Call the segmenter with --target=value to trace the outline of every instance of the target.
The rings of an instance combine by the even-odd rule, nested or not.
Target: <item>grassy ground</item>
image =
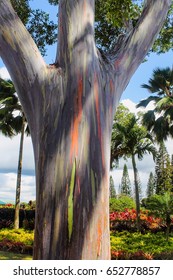
[[[23,254],[19,254],[10,252],[0,251],[0,260],[32,260],[32,256]]]

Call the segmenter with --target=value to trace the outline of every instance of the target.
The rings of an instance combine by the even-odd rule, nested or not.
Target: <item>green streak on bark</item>
[[[95,179],[94,172],[91,168],[91,179],[92,193],[92,202],[94,207],[95,203],[95,193],[96,195],[95,189],[96,185],[95,184]]]
[[[73,197],[75,182],[76,166],[76,161],[74,161],[72,168],[70,184],[70,191],[68,199],[68,229],[69,241],[70,241],[72,233],[73,227]]]

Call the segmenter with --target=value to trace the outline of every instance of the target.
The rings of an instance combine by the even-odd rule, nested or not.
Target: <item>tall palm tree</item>
[[[124,117],[121,111],[121,118],[123,119],[118,119],[116,115],[114,120],[112,137],[111,154],[111,166],[114,166],[114,163],[119,161],[120,157],[131,158],[134,175],[135,195],[136,202],[137,224],[137,229],[140,230],[140,201],[139,194],[138,175],[138,171],[136,163],[136,155],[140,161],[142,160],[144,155],[148,153],[152,154],[154,159],[156,154],[156,150],[153,144],[152,145],[152,140],[151,135],[147,132],[146,128],[140,125],[136,116],[128,111],[126,107]]]
[[[166,140],[168,136],[173,136],[173,69],[168,67],[163,69],[159,68],[155,69],[153,72],[152,78],[149,79],[148,84],[143,84],[142,87],[148,90],[151,95],[147,99],[140,101],[137,107],[145,107],[151,102],[153,102],[155,107],[153,110],[150,110],[143,115],[143,123],[147,128],[150,131],[155,135],[158,142]]]
[[[6,81],[0,78],[0,131],[6,136],[11,137],[18,134],[19,133],[21,133],[20,144],[18,164],[17,174],[16,193],[15,208],[14,227],[15,229],[19,228],[19,217],[20,201],[21,183],[22,165],[23,149],[24,139],[24,135],[25,131],[28,135],[29,131],[26,119],[19,101],[13,84],[10,80]]]

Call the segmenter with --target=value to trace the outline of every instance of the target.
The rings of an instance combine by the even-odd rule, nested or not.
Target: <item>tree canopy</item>
[[[142,87],[146,89],[151,95],[146,99],[140,101],[137,107],[145,107],[153,101],[154,109],[150,110],[143,114],[142,119],[143,119],[143,123],[147,128],[156,138],[158,142],[165,140],[170,136],[173,137],[173,109],[172,111],[173,105],[173,70],[169,67],[164,68],[158,68],[154,69],[152,77],[149,79],[148,84],[143,84]]]
[[[95,27],[95,35],[97,46],[104,51],[111,51],[113,47],[117,44],[121,37],[126,36],[136,24],[141,14],[142,9],[145,1],[139,0],[96,0]],[[53,21],[49,19],[49,14],[41,9],[34,10],[30,8],[30,4],[31,0],[11,0],[12,3],[19,16],[33,37],[42,54],[45,54],[46,50],[46,45],[52,45],[56,41],[57,37],[57,21],[53,22]],[[164,25],[157,38],[153,46],[151,51],[161,53],[165,52],[173,48],[173,4],[170,9],[166,20]],[[48,0],[49,4],[54,5],[58,5],[59,1],[57,0]]]
[[[57,22],[54,22],[49,18],[49,14],[41,9],[32,9],[30,5],[31,0],[11,0],[13,7],[22,21],[25,25],[30,33],[42,54],[43,55],[47,54],[46,53],[46,45],[51,45],[56,42],[57,36]],[[53,1],[56,2],[58,1]]]

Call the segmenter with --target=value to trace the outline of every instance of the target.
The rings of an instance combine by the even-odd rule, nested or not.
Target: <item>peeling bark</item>
[[[0,0],[0,54],[11,75],[26,115],[30,129],[34,148],[36,172],[36,198],[37,202],[34,250],[34,259],[110,259],[109,222],[109,172],[111,131],[114,113],[120,97],[134,72],[142,61],[164,21],[171,1],[165,0],[149,0],[136,27],[123,42],[121,47],[105,59],[96,48],[94,40],[94,0],[61,0],[59,6],[59,41],[55,65],[47,66],[43,60],[36,46],[11,6],[9,0]]]

